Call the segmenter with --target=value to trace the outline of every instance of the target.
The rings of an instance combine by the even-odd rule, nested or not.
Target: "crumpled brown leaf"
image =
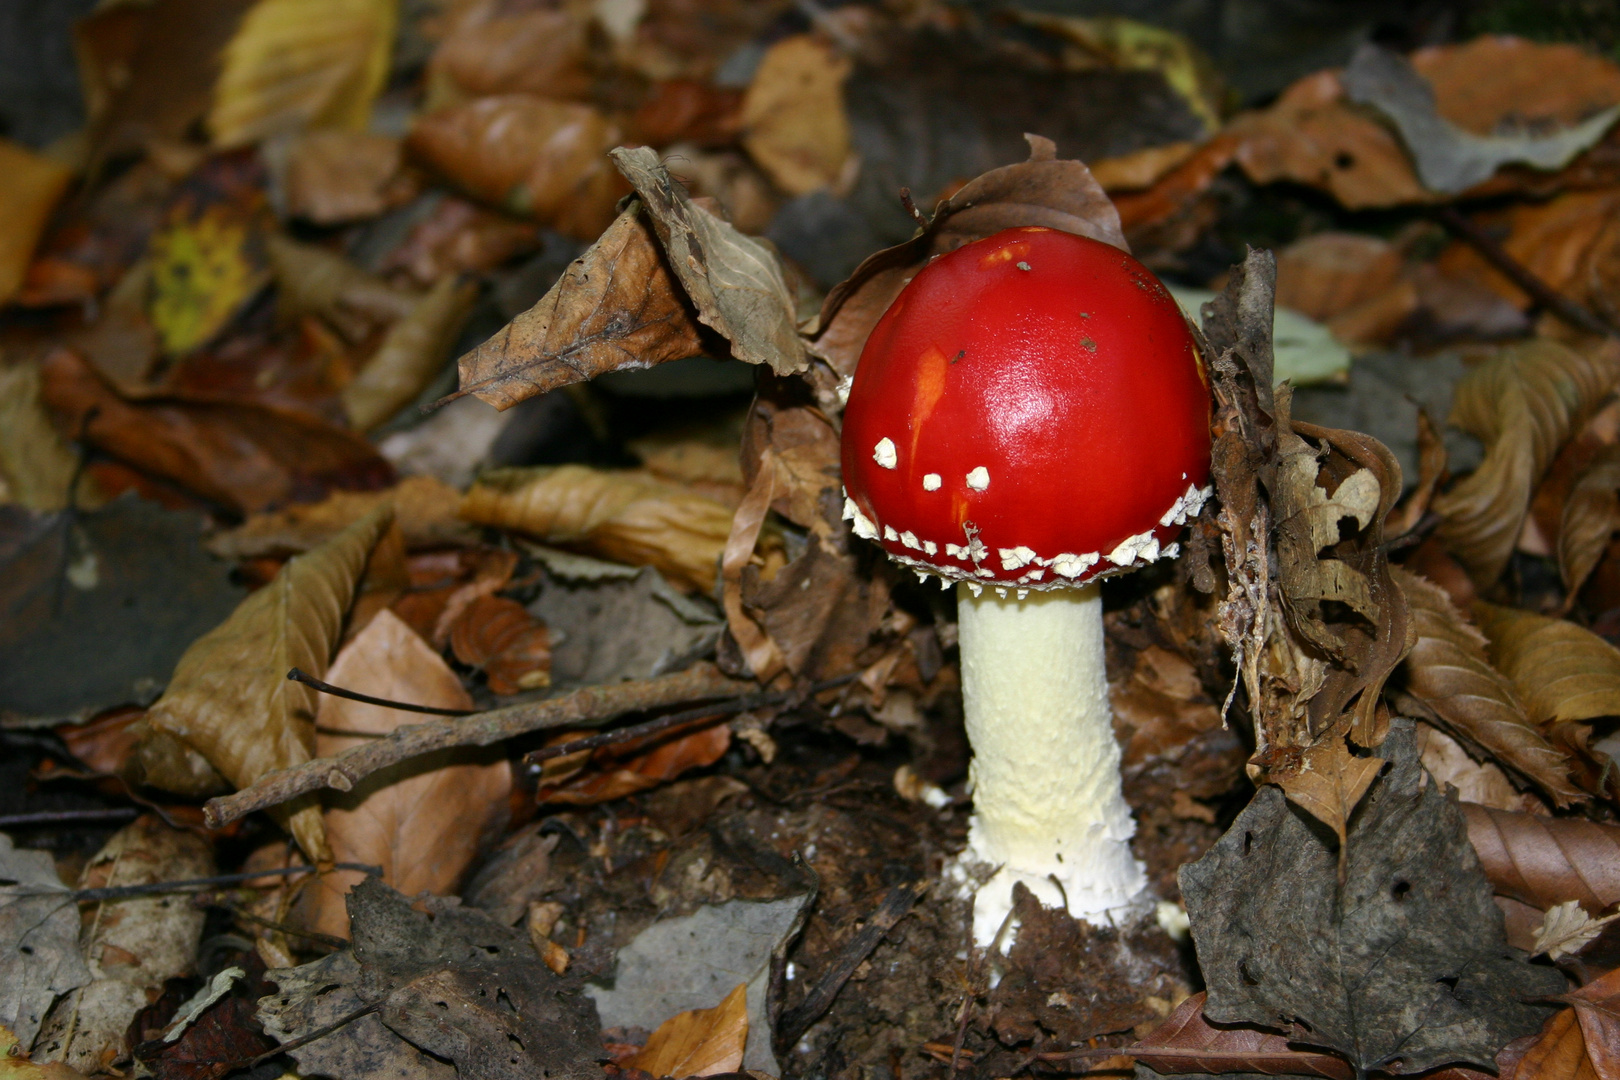
[[[1620,653],[1603,638],[1572,622],[1476,600],[1473,613],[1490,644],[1491,662],[1513,681],[1534,722],[1547,725],[1620,714]]]
[[[466,521],[524,532],[539,539],[631,565],[652,565],[682,588],[707,594],[712,593],[720,555],[731,529],[732,509],[712,499],[680,488],[635,470],[609,471],[578,465],[499,469],[485,473],[464,497],[460,514]]]
[[[547,687],[550,683],[551,640],[547,627],[515,600],[484,594],[467,605],[451,625],[450,644],[457,659],[471,667],[483,669],[492,693],[506,695]]]
[[[638,369],[699,354],[702,349],[695,317],[637,203],[633,201],[582,256],[573,262],[541,300],[459,361],[461,393],[470,393],[501,410],[533,396],[616,369]]]
[[[817,35],[803,34],[786,37],[769,46],[757,67],[742,104],[743,145],[750,155],[783,191],[796,196],[837,184],[851,150],[850,124],[843,102],[843,85],[853,67],[853,62]]]
[[[459,517],[460,493],[433,477],[412,475],[387,490],[372,492],[336,491],[322,501],[254,515],[238,527],[215,535],[206,543],[211,553],[230,559],[286,556],[305,552],[330,539],[387,501],[393,503],[395,521],[409,550],[465,546],[477,540],[476,531]]]
[[[407,895],[452,895],[480,849],[506,826],[512,779],[511,766],[499,749],[466,748],[422,757],[369,776],[351,791],[327,795],[324,829],[335,860],[382,867],[382,881]],[[436,651],[396,616],[385,610],[340,651],[327,676],[332,683],[364,694],[440,708],[471,709],[474,705],[458,678]],[[326,758],[420,719],[414,714],[331,696],[320,697],[315,753]],[[344,896],[367,875],[355,870],[336,870],[323,874],[300,898],[299,917],[316,932],[347,938],[350,932]]]
[[[387,420],[416,398],[441,369],[470,313],[479,291],[477,283],[447,275],[416,303],[410,313],[391,326],[377,350],[340,394],[344,410],[355,430],[368,431]]]
[[[1620,364],[1606,347],[1581,352],[1549,340],[1536,339],[1507,347],[1467,373],[1456,387],[1450,422],[1479,437],[1486,445],[1485,459],[1475,472],[1433,499],[1431,508],[1443,518],[1435,534],[1481,588],[1498,578],[1519,536],[1536,484],[1560,447],[1611,390],[1620,374]]]
[[[1393,568],[1392,575],[1406,597],[1417,639],[1402,666],[1407,690],[1431,710],[1435,719],[1449,732],[1542,790],[1562,807],[1585,797],[1569,780],[1569,762],[1545,737],[1527,714],[1512,681],[1489,664],[1486,639],[1455,606],[1439,586],[1405,569]]]
[[[1466,802],[1461,804],[1467,821],[1468,836],[1496,893],[1543,910],[1571,900],[1579,901],[1589,913],[1601,913],[1620,900],[1620,826],[1575,818],[1553,818],[1538,814],[1494,809]]]
[[[797,333],[796,302],[788,287],[775,249],[738,231],[735,227],[697,205],[671,177],[653,150],[642,148],[612,150],[610,156],[644,202],[672,270],[695,307],[699,320],[729,340],[733,357],[750,363],[767,365],[779,376],[803,370],[806,364],[805,349]]]
[[[703,1077],[735,1072],[741,1068],[748,1029],[746,983],[737,985],[716,1007],[682,1012],[665,1021],[652,1034],[643,1048],[625,1064],[656,1077]]]
[[[719,760],[731,745],[732,733],[729,724],[695,720],[696,731],[665,733],[545,761],[535,798],[541,804],[593,805],[656,788],[692,769],[705,767]],[[554,745],[589,733],[582,731],[560,733],[547,742]]]
[[[288,562],[270,583],[249,596],[224,623],[193,643],[180,660],[166,691],[148,712],[137,756],[143,765],[146,783],[183,794],[200,794],[195,762],[200,759],[240,790],[271,771],[309,761],[315,750],[315,690],[286,678],[292,666],[322,678],[371,549],[393,519],[388,504],[375,509],[325,544]],[[293,835],[308,858],[315,862],[331,861],[318,804],[305,797],[271,811]],[[176,758],[193,763],[189,769],[175,768]]]
[[[1270,778],[1280,786],[1290,801],[1333,830],[1338,840],[1341,881],[1344,876],[1346,856],[1346,834],[1350,816],[1385,764],[1379,757],[1354,757],[1342,739],[1329,738],[1300,752],[1298,769],[1272,770]]]

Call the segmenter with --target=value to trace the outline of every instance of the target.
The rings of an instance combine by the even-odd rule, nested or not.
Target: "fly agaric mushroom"
[[[993,940],[1011,907],[1013,883],[1021,881],[1043,902],[1095,922],[1134,908],[1147,882],[1128,844],[1136,828],[1122,791],[1104,668],[1103,618],[1097,579],[1177,554],[1177,535],[1209,497],[1209,396],[1202,364],[1181,311],[1161,283],[1128,253],[1102,242],[1046,228],[1017,228],[971,243],[933,260],[907,285],[875,326],[862,352],[844,413],[841,455],[846,488],[845,514],[859,536],[879,541],[889,556],[920,574],[957,582],[964,713],[974,758],[969,775],[975,806],[964,863],[1000,867],[976,894],[973,932],[981,946]]]

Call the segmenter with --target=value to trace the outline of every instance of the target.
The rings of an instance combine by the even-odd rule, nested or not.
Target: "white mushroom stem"
[[[981,863],[1001,867],[976,893],[973,936],[980,946],[990,945],[1011,908],[1013,884],[1022,881],[1046,906],[1065,906],[1073,916],[1101,925],[1135,907],[1146,886],[1145,871],[1128,846],[1136,827],[1121,787],[1119,746],[1115,742],[1105,673],[1102,604],[1097,585],[1035,593],[1022,600],[996,598],[988,588],[979,597],[959,586],[959,633],[965,721],[974,756],[970,771],[974,808],[963,864]]]

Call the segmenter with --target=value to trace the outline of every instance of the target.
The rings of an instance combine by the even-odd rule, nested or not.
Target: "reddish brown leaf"
[[[449,9],[449,28],[429,64],[430,77],[447,78],[474,97],[525,91],[556,99],[587,98],[592,79],[587,63],[587,20],[582,10],[567,6],[519,6],[497,0],[479,0]]]
[[[484,669],[491,690],[498,694],[513,694],[550,685],[550,634],[545,625],[514,600],[486,594],[473,601],[453,624],[450,637],[451,648],[462,663]]]
[[[1124,1051],[1154,1070],[1163,1074],[1241,1072],[1262,1074],[1318,1077],[1330,1080],[1351,1080],[1355,1072],[1346,1060],[1323,1052],[1292,1049],[1286,1036],[1251,1027],[1214,1027],[1203,1016],[1204,992],[1187,997],[1156,1029]]]
[[[708,83],[689,79],[673,79],[656,84],[630,119],[631,134],[637,139],[649,145],[662,147],[678,142],[694,143],[700,146],[724,145],[733,141],[741,130],[742,91],[728,88],[717,88]]]
[[[1588,1054],[1585,1039],[1574,1009],[1567,1009],[1554,1014],[1544,1025],[1540,1033],[1511,1070],[1502,1069],[1501,1080],[1611,1080],[1596,1073]]]
[[[715,1008],[685,1011],[665,1021],[649,1038],[646,1046],[626,1063],[655,1077],[707,1077],[737,1071],[741,1066],[748,1028],[746,984],[739,984]]]
[[[711,722],[688,734],[672,736],[664,734],[603,748],[590,755],[589,764],[564,758],[554,760],[569,778],[559,783],[548,784],[544,777],[536,796],[538,802],[592,805],[656,787],[691,769],[705,767],[720,759],[730,746],[731,730],[728,724]],[[573,732],[557,736],[551,744],[564,742],[585,733]],[[649,750],[641,750],[654,740],[660,740]],[[570,767],[580,771],[570,775],[565,770]]]
[[[1620,827],[1576,818],[1554,818],[1526,813],[1492,809],[1463,802],[1469,837],[1496,892],[1544,910],[1569,900],[1579,901],[1590,913],[1597,914],[1620,901]]]

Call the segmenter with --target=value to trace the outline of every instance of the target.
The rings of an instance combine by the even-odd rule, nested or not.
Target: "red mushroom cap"
[[[1208,496],[1210,403],[1205,373],[1182,312],[1158,279],[1127,253],[1100,241],[1034,226],[1008,230],[937,257],[915,276],[876,325],[863,350],[844,412],[842,446],[847,518],[900,562],[948,578],[1029,589],[1068,587],[1175,553],[1173,541]]]

